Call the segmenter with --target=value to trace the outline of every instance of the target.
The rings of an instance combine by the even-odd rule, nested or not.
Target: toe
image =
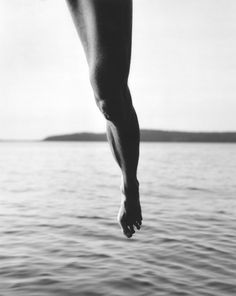
[[[120,223],[122,230],[124,235],[129,238],[132,237],[132,233],[131,228],[130,230],[128,226],[124,221]]]
[[[136,221],[134,224],[138,230],[140,229],[140,225],[139,222]]]
[[[133,235],[129,232],[125,232],[123,229],[123,233],[127,238],[131,238],[132,236]]]
[[[124,229],[123,227],[123,233],[127,238],[131,238],[132,237],[132,233],[128,228]]]
[[[129,225],[130,230],[133,235],[135,232],[133,225]]]

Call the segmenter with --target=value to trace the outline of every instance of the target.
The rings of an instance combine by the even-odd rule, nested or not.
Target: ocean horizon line
[[[141,142],[194,142],[217,143],[236,143],[236,131],[197,131],[171,130],[149,129],[140,129],[140,138]],[[61,134],[53,135],[38,139],[10,139],[12,138],[4,139],[0,139],[0,142],[47,142],[51,141],[64,142],[103,142],[107,141],[106,134],[105,132],[99,132],[81,131],[83,132]]]

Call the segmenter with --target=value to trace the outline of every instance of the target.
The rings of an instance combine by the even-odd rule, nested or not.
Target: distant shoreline
[[[174,131],[154,130],[148,129],[141,129],[141,141],[144,142],[184,142],[207,143],[236,143],[236,132],[196,132]],[[106,141],[106,133],[100,133],[80,132],[82,133],[77,133],[61,135],[57,135],[46,137],[43,141],[59,141],[80,142],[102,142]]]
[[[141,129],[140,136],[142,142],[168,142],[199,143],[236,143],[236,132],[197,132],[175,131],[156,130],[148,129]],[[0,139],[0,143],[4,143],[8,142],[13,143],[21,143],[29,142],[27,143],[44,142],[107,142],[106,133],[81,132],[80,132],[81,133],[75,133],[49,136],[42,139]]]

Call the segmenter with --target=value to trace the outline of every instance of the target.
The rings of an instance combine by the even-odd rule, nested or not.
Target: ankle
[[[126,200],[135,200],[139,198],[139,183],[136,177],[135,179],[129,180],[124,181],[124,182],[121,187],[121,190]]]
[[[134,178],[123,178],[123,184],[125,188],[139,188],[139,182],[137,178],[136,177]]]

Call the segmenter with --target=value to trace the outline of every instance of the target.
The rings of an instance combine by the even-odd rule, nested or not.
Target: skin
[[[118,221],[125,236],[129,238],[135,233],[135,228],[140,229],[142,222],[142,218],[139,194],[139,183],[137,179],[137,170],[139,155],[139,144],[140,140],[138,120],[133,106],[131,96],[128,85],[128,79],[130,66],[131,50],[132,26],[132,0],[67,0],[74,22],[84,49],[89,68],[90,79],[93,90],[96,103],[106,120],[107,124],[107,136],[113,155],[121,170],[122,175],[121,188],[122,196],[120,209],[118,213]]]

